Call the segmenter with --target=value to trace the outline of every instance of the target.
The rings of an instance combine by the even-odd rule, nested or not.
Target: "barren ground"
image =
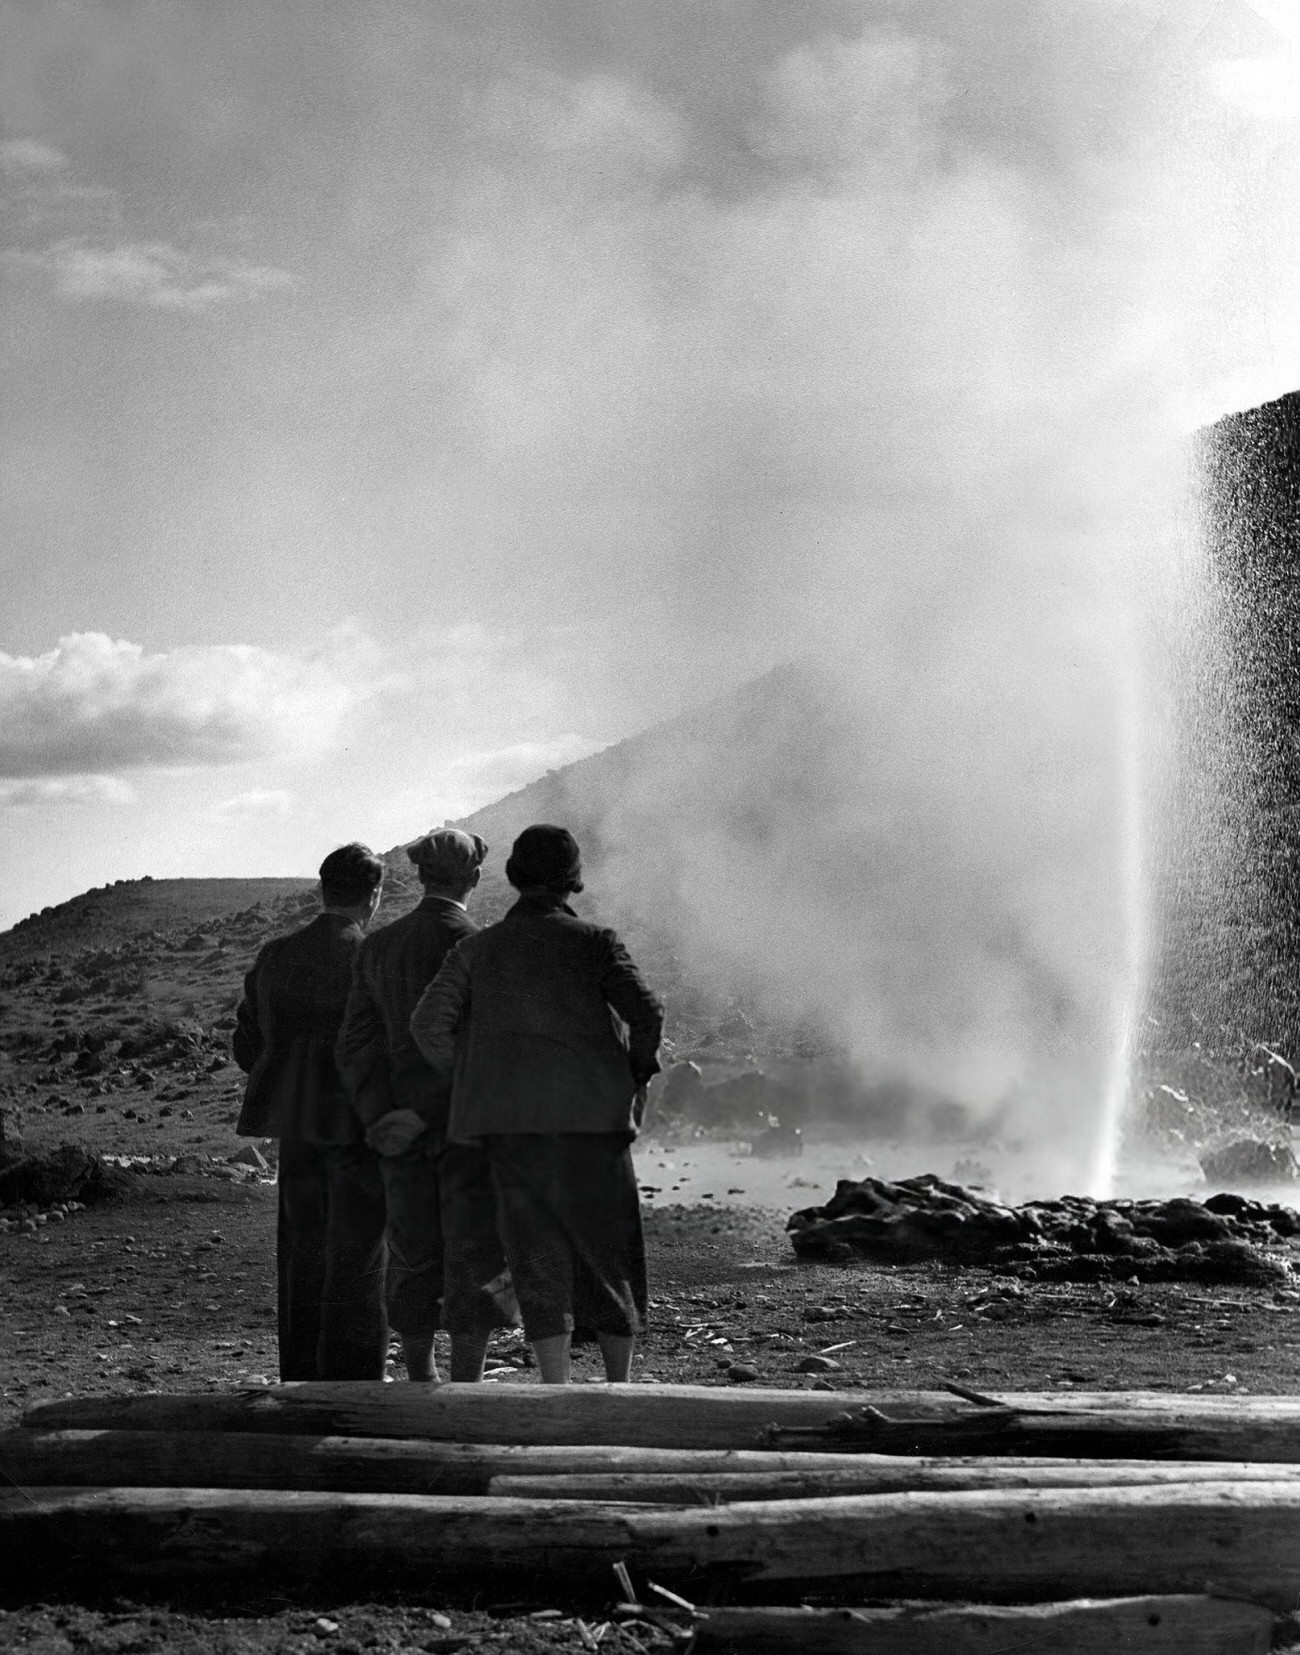
[[[0,1290],[6,1310],[0,1369],[0,1426],[12,1427],[28,1404],[57,1396],[238,1387],[275,1380],[273,1180],[223,1164],[241,1147],[232,1130],[240,1079],[222,1053],[223,1029],[251,948],[285,916],[271,911],[238,931],[191,939],[158,931],[133,954],[110,929],[98,958],[10,949],[0,1023],[0,1103],[29,1150],[69,1141],[130,1160],[131,1186],[126,1196],[0,1234]],[[635,1378],[647,1383],[937,1387],[949,1379],[985,1391],[1060,1387],[1300,1393],[1300,1291],[1125,1283],[1049,1284],[939,1266],[808,1265],[796,1263],[784,1226],[790,1210],[827,1200],[838,1176],[952,1171],[953,1155],[818,1138],[812,1131],[802,1159],[754,1161],[740,1142],[644,1139],[639,1149],[652,1273],[652,1323],[636,1359]],[[57,1655],[72,1651],[210,1651],[578,1649],[618,1594],[614,1581],[593,1582],[588,1604],[551,1603],[543,1581],[521,1584],[520,1601],[506,1607],[443,1591],[381,1604],[330,1599],[26,1605],[15,1582],[0,1613],[0,1647]],[[78,1047],[51,1057],[50,1042],[102,1026],[147,1042],[160,1016],[193,1018],[200,1038],[162,1041],[137,1059],[75,1069]],[[488,1384],[535,1384],[516,1334],[495,1342]],[[613,1652],[667,1646],[667,1636],[643,1625],[608,1630],[602,1646]],[[839,1365],[821,1376],[800,1371],[800,1361],[817,1353]],[[595,1381],[594,1354],[577,1353],[580,1381]]]

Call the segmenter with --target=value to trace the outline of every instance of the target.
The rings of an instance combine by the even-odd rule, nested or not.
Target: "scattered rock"
[[[751,1155],[760,1159],[792,1158],[803,1155],[803,1136],[800,1128],[782,1124],[779,1119],[773,1118],[768,1126],[751,1140]]]
[[[44,1207],[72,1199],[88,1202],[125,1198],[133,1192],[134,1184],[129,1174],[105,1164],[98,1155],[78,1145],[64,1144],[48,1152],[28,1156],[0,1170],[0,1206],[14,1206],[29,1202]]]
[[[1300,1165],[1289,1145],[1255,1139],[1241,1139],[1202,1154],[1200,1158],[1201,1169],[1208,1182],[1241,1185],[1293,1182],[1300,1179]]]
[[[926,1174],[892,1183],[883,1179],[840,1180],[829,1203],[793,1213],[787,1224],[798,1257],[845,1263],[859,1257],[891,1262],[941,1261],[997,1268],[1011,1274],[1032,1274],[1043,1280],[1192,1280],[1255,1285],[1284,1283],[1290,1279],[1289,1263],[1275,1249],[1300,1231],[1300,1214],[1235,1195],[1218,1196],[1205,1203],[1183,1198],[1164,1201],[1100,1200],[1073,1196],[1009,1208],[971,1189]],[[804,1318],[821,1317],[815,1306]]]
[[[232,1166],[249,1167],[260,1173],[269,1172],[269,1164],[255,1144],[250,1143],[243,1146],[228,1158],[228,1164]]]

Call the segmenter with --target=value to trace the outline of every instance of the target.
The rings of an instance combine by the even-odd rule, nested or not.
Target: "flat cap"
[[[488,852],[488,845],[480,836],[449,827],[432,830],[406,847],[408,857],[424,877],[451,882],[466,878],[480,866]]]

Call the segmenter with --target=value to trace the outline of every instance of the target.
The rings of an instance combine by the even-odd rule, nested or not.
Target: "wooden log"
[[[483,1495],[494,1477],[505,1475],[522,1479],[566,1473],[698,1475],[723,1472],[745,1475],[879,1468],[891,1487],[898,1487],[898,1467],[937,1463],[871,1455],[733,1450],[687,1450],[598,1445],[517,1445],[442,1442],[422,1439],[311,1436],[229,1431],[69,1430],[16,1429],[0,1434],[0,1483],[24,1485],[269,1488]]]
[[[417,1437],[443,1441],[702,1448],[777,1448],[789,1451],[863,1451],[925,1455],[978,1454],[1300,1463],[1300,1397],[1188,1397],[1163,1393],[1011,1394],[1001,1407],[979,1407],[945,1393],[897,1391],[826,1393],[738,1388],[620,1385],[554,1387],[449,1385],[434,1387],[354,1383],[289,1385],[225,1394],[74,1399],[37,1404],[22,1417],[25,1428],[273,1431],[277,1433]]]
[[[406,1493],[693,1504],[743,1499],[804,1498],[828,1495],[1041,1487],[1114,1486],[1203,1481],[1300,1481],[1300,1467],[1251,1463],[1046,1460],[1005,1457],[980,1460],[733,1450],[677,1450],[575,1445],[541,1446],[448,1443],[419,1439],[303,1436],[237,1432],[59,1431],[20,1429],[0,1433],[0,1484],[27,1486],[197,1487]]]
[[[1117,1650],[1163,1655],[1265,1655],[1271,1643],[1274,1616],[1263,1607],[1206,1596],[1185,1595],[1078,1601],[1013,1607],[921,1605],[823,1610],[788,1608],[724,1608],[711,1611],[696,1631],[690,1655],[1004,1655],[1008,1651],[1026,1651],[1033,1655],[1114,1655]]]
[[[1189,1487],[1004,1491],[852,1497],[691,1508],[431,1496],[162,1489],[36,1489],[0,1494],[0,1548],[10,1579],[35,1596],[70,1582],[77,1587],[262,1577],[312,1588],[327,1583],[439,1586],[494,1580],[516,1589],[521,1580],[606,1589],[614,1562],[690,1594],[719,1581],[735,1591],[846,1582],[864,1598],[923,1598],[1004,1603],[1057,1601],[1079,1597],[1211,1592],[1288,1611],[1300,1596],[1300,1493],[1293,1485],[1209,1483]]]
[[[1059,1460],[1034,1462],[1023,1459],[943,1460],[887,1456],[860,1456],[861,1464],[844,1469],[837,1455],[835,1467],[710,1472],[687,1469],[667,1472],[645,1472],[635,1469],[588,1472],[504,1471],[490,1477],[486,1491],[490,1496],[686,1505],[918,1492],[947,1492],[1007,1489],[1183,1485],[1211,1482],[1284,1482],[1300,1489],[1300,1466],[1252,1463]]]
[[[467,1495],[694,1504],[707,1501],[1015,1487],[1117,1486],[1180,1481],[1300,1481],[1300,1467],[1244,1463],[929,1458],[733,1450],[677,1450],[575,1445],[541,1446],[448,1443],[419,1439],[303,1436],[237,1432],[57,1431],[18,1429],[0,1433],[0,1484],[14,1486],[198,1487]]]
[[[37,1404],[22,1415],[24,1429],[77,1429],[234,1430],[333,1435],[395,1436],[465,1442],[571,1445],[587,1444],[700,1449],[768,1447],[763,1434],[772,1426],[817,1427],[843,1413],[847,1405],[877,1397],[745,1388],[625,1385],[551,1387],[462,1385],[421,1386],[356,1383],[300,1383],[235,1392],[66,1399]],[[935,1419],[970,1408],[939,1392],[930,1399]],[[845,1445],[828,1441],[790,1451],[845,1451]]]

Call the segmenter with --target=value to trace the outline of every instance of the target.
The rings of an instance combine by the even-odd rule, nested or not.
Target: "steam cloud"
[[[677,915],[697,964],[742,962],[769,1005],[819,1017],[867,1070],[909,1074],[990,1112],[1019,1099],[1017,1127],[1057,1141],[1078,1183],[1101,1181],[1117,1047],[1141,984],[1145,875],[1167,690],[1161,631],[1185,569],[1177,512],[1184,462],[1176,417],[1212,271],[1182,194],[1213,222],[1220,180],[1192,176],[1179,125],[1186,41],[1160,9],[1007,4],[955,21],[933,5],[851,35],[829,30],[754,74],[742,122],[749,172],[724,186],[698,169],[689,116],[597,81],[519,91],[488,136],[478,209],[442,273],[464,371],[465,419],[506,468],[565,477],[575,524],[614,468],[656,526],[660,551],[643,578],[621,566],[629,603],[668,610],[677,628],[667,667],[709,650],[736,662],[811,655],[820,685],[817,750],[795,754],[789,730],[749,729],[744,742],[671,749],[603,819],[609,891]],[[577,591],[609,592],[599,556],[579,538],[563,568]],[[494,166],[491,146],[527,141],[532,163]]]

